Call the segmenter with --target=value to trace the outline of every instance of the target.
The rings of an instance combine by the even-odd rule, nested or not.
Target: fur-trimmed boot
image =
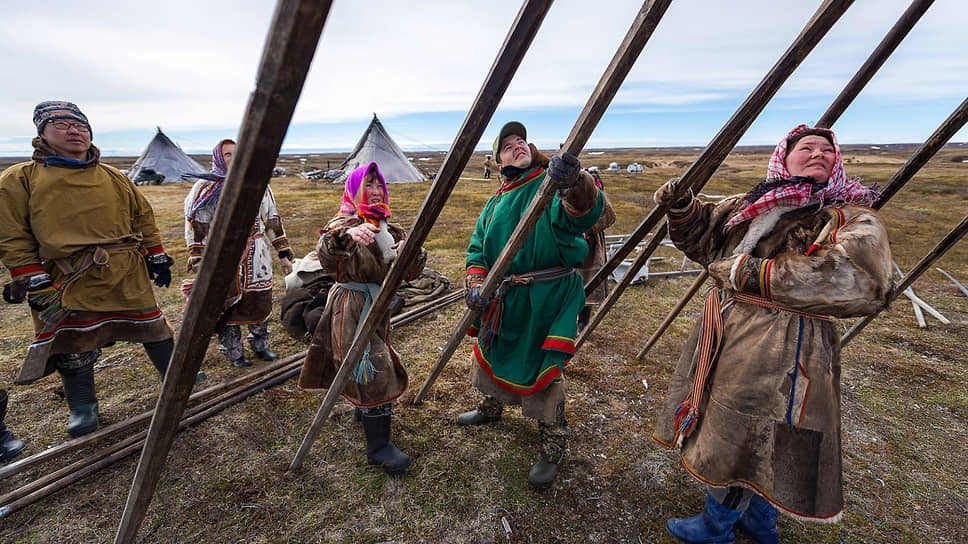
[[[693,544],[728,544],[735,541],[734,526],[744,511],[730,509],[720,503],[711,495],[707,493],[705,507],[701,514],[688,518],[672,518],[667,521],[667,529],[670,534],[681,541]]]
[[[561,415],[555,424],[548,424],[538,421],[540,442],[539,449],[540,458],[532,467],[529,472],[528,481],[530,485],[536,488],[546,488],[552,484],[567,445],[567,440],[570,433],[563,415]]]
[[[754,493],[748,508],[740,517],[737,523],[737,527],[746,532],[756,544],[779,544],[777,528],[778,511],[771,503],[759,495]]]
[[[400,450],[390,441],[392,410],[388,403],[375,408],[371,408],[362,410],[362,423],[366,440],[366,452],[368,461],[372,464],[381,466],[385,473],[389,475],[394,475],[402,473],[409,467],[411,460],[409,456]]]
[[[503,404],[495,398],[490,396],[485,396],[476,409],[471,411],[460,414],[457,418],[457,424],[460,426],[474,426],[494,422],[500,420],[503,410]]]
[[[13,435],[12,431],[6,427],[4,422],[7,409],[8,398],[8,394],[6,390],[0,390],[0,461],[4,461],[15,457],[21,453],[25,448],[25,443]]]
[[[75,438],[95,431],[99,427],[98,408],[98,402],[96,397],[94,380],[93,361],[91,363],[80,368],[73,369],[63,368],[59,369],[67,402],[70,410],[70,414],[67,429],[68,434]]]

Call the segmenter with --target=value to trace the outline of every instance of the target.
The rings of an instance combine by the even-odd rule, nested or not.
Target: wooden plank
[[[329,0],[279,0],[263,51],[255,88],[250,97],[240,132],[236,154],[227,177],[212,226],[211,234],[176,343],[173,355],[115,539],[115,543],[129,543],[134,541],[162,472],[180,419],[233,278],[237,273],[238,262],[268,183],[331,5]]]
[[[563,150],[577,155],[582,149],[650,37],[670,4],[672,0],[646,0],[578,118],[563,146]],[[501,282],[514,257],[521,248],[555,193],[556,187],[549,175],[544,181],[516,226],[481,287],[481,294],[486,299],[493,295]],[[414,399],[414,403],[421,403],[425,396],[456,349],[479,312],[467,311],[458,324],[427,378]]]
[[[373,332],[379,324],[406,272],[406,268],[416,257],[458,179],[539,28],[551,4],[551,0],[527,0],[522,6],[501,49],[458,134],[442,164],[427,196],[419,211],[412,229],[383,282],[379,293],[371,305],[368,315],[358,327],[356,335],[300,447],[290,465],[290,470],[299,469],[343,389],[352,369],[360,358]]]
[[[893,301],[899,294],[912,285],[914,281],[920,277],[935,261],[941,257],[963,237],[968,230],[968,216],[965,216],[959,224],[946,234],[944,238],[916,265],[909,272],[896,287],[888,302]],[[878,311],[865,317],[849,329],[841,338],[841,346],[845,345],[882,312]]]
[[[682,176],[680,183],[698,193],[766,105],[792,73],[853,2],[853,0],[825,0],[791,45],[744,102]],[[665,217],[667,207],[655,206],[636,228],[623,246],[617,250],[596,274],[586,284],[586,293],[592,293],[630,253],[637,243],[641,240]]]

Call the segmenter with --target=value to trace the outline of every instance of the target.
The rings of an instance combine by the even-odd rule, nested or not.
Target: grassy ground
[[[671,542],[663,527],[667,517],[692,515],[701,508],[704,489],[685,472],[675,456],[650,440],[672,365],[700,308],[694,300],[642,362],[633,358],[693,278],[655,280],[629,289],[569,366],[567,415],[574,435],[555,486],[541,493],[528,488],[525,475],[536,456],[536,425],[513,410],[498,424],[465,430],[452,424],[456,414],[474,406],[479,398],[466,378],[471,365],[466,341],[444,371],[426,403],[414,407],[410,401],[463,311],[455,306],[395,332],[394,342],[411,372],[412,388],[395,406],[394,441],[415,459],[405,477],[388,478],[365,463],[362,429],[343,414],[324,427],[301,473],[285,472],[323,396],[299,390],[292,381],[262,393],[179,435],[140,533],[141,542],[536,543],[622,543]],[[843,523],[812,526],[781,517],[779,528],[784,542],[968,542],[968,456],[962,442],[968,427],[968,384],[963,353],[968,333],[968,299],[933,268],[914,285],[919,295],[952,320],[946,327],[929,317],[927,329],[918,329],[906,298],[898,301],[845,348],[843,356],[843,446],[846,506]],[[137,461],[134,456],[0,521],[0,543],[111,542],[119,520]],[[964,187],[968,165],[952,161],[954,150],[941,153],[884,210],[896,262],[909,270],[963,216],[968,200]],[[630,232],[651,207],[651,193],[667,178],[681,173],[699,151],[641,149],[582,156],[584,164],[605,167],[610,161],[656,163],[641,174],[606,174],[604,180],[620,219],[610,233]],[[105,350],[96,372],[103,425],[117,422],[154,406],[159,379],[139,345],[119,345]],[[12,386],[8,422],[28,444],[27,456],[66,439],[67,410],[59,380],[52,376],[29,386]],[[464,250],[478,212],[496,181],[461,180],[427,241],[429,265],[459,282]],[[286,177],[271,182],[297,254],[312,249],[318,229],[336,210],[343,187]],[[144,187],[176,265],[175,284],[186,275],[181,206],[187,184]],[[0,307],[0,383],[11,384],[31,337],[26,305]],[[741,192],[765,172],[768,151],[754,150],[729,156],[705,191],[713,195]],[[887,152],[848,148],[848,173],[883,183],[902,165],[910,152]],[[397,221],[411,225],[429,185],[393,185],[390,200]],[[936,264],[968,284],[968,245],[961,243]],[[213,343],[203,364],[211,384],[243,373],[221,361]],[[176,288],[156,290],[163,307],[177,329],[182,302]],[[304,349],[274,324],[273,347],[283,355]],[[681,254],[663,247],[652,270],[679,269]],[[43,467],[0,483],[0,492],[8,491],[54,467]],[[310,168],[340,157],[309,157]],[[433,160],[417,163],[432,169],[439,165],[440,155],[428,155]],[[465,175],[480,178],[477,156]]]

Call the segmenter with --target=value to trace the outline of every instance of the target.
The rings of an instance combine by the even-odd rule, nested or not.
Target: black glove
[[[26,293],[29,306],[33,309],[40,312],[48,308],[49,303],[42,301],[46,294],[53,290],[53,283],[49,274],[43,273],[31,277],[27,285]]]
[[[549,169],[549,175],[558,184],[559,195],[564,196],[579,183],[581,169],[579,160],[575,155],[565,152],[560,155],[556,155],[551,159]]]
[[[277,253],[279,259],[283,259],[285,258],[291,261],[295,260],[294,252],[290,249],[286,249],[278,252]]]
[[[145,256],[146,263],[148,268],[149,278],[153,280],[155,285],[159,287],[169,287],[171,280],[171,273],[170,269],[174,261],[171,257],[164,253],[157,253],[157,254]]]
[[[481,289],[482,285],[476,285],[467,288],[465,292],[465,303],[469,309],[475,312],[482,312],[487,306],[489,301],[484,298],[481,294]]]
[[[28,279],[22,276],[19,278],[11,281],[4,285],[3,292],[3,298],[7,303],[16,304],[22,303],[26,299],[27,293]]]

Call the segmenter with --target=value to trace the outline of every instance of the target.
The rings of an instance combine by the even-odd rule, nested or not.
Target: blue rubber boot
[[[671,535],[680,540],[692,544],[728,544],[735,541],[734,525],[738,520],[743,512],[725,507],[707,493],[705,508],[699,515],[688,518],[675,518],[667,520],[667,529]]]
[[[759,495],[754,494],[748,509],[741,515],[737,523],[737,527],[746,532],[756,544],[778,544],[777,522],[778,512],[775,507]]]

